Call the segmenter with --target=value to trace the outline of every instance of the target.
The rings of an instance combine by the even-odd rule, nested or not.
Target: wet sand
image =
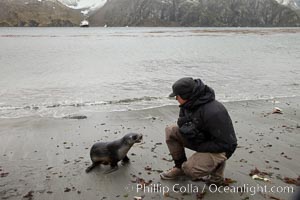
[[[173,164],[168,152],[164,137],[164,128],[168,125],[176,122],[178,111],[178,106],[166,106],[166,107],[135,111],[103,113],[82,113],[88,117],[84,119],[62,119],[31,117],[15,119],[0,119],[0,199],[133,199],[138,196],[144,199],[198,199],[203,188],[206,192],[203,199],[286,199],[291,198],[292,192],[273,193],[257,192],[253,193],[249,191],[234,193],[213,192],[202,182],[193,182],[185,177],[171,181],[164,181],[159,179],[159,172],[171,168]],[[232,118],[237,135],[239,145],[233,157],[228,160],[225,172],[225,177],[232,179],[231,187],[266,185],[266,188],[291,186],[295,189],[296,185],[284,183],[284,177],[297,179],[300,173],[300,159],[299,155],[300,141],[300,97],[269,100],[245,101],[224,103]],[[119,170],[110,174],[102,174],[109,167],[105,166],[96,168],[86,175],[85,170],[90,163],[89,148],[97,141],[111,141],[129,132],[138,132],[144,135],[143,143],[134,145],[128,153],[131,163],[125,166],[119,165]],[[254,180],[248,174],[255,168],[271,174],[265,176],[270,182]],[[282,108],[283,114],[271,114],[274,107]],[[150,184],[145,187],[145,193],[141,189],[137,191],[138,183]],[[187,151],[187,155],[191,155],[193,151]],[[174,184],[178,184],[174,190]],[[168,193],[162,194],[168,189]]]

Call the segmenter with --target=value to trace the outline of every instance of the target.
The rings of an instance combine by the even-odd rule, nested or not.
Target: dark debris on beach
[[[22,197],[27,199],[30,200],[34,199],[33,198],[33,195],[34,191],[30,191],[25,195]]]

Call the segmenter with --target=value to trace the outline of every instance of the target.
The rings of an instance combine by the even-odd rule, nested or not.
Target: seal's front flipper
[[[112,163],[111,166],[112,167],[108,170],[104,172],[104,174],[108,174],[113,172],[117,170],[118,170],[118,166],[117,163]]]
[[[122,159],[122,163],[120,164],[125,165],[130,162],[130,160],[127,155]]]
[[[87,172],[85,173],[88,173],[95,167],[100,163],[93,163],[92,165],[88,167],[85,171]]]

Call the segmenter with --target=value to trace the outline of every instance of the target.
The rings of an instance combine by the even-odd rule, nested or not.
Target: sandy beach
[[[85,119],[47,118],[33,117],[0,120],[0,195],[1,199],[79,199],[135,199],[192,199],[201,199],[200,194],[204,189],[203,199],[291,199],[292,191],[282,191],[289,187],[295,190],[297,185],[285,183],[286,178],[297,179],[300,174],[300,159],[299,155],[300,141],[300,97],[265,100],[230,102],[225,104],[232,118],[238,139],[238,147],[233,157],[228,160],[224,177],[232,179],[231,188],[245,185],[245,189],[252,187],[251,191],[228,192],[212,191],[202,182],[192,182],[186,177],[172,181],[161,181],[158,173],[173,166],[165,142],[164,129],[169,124],[175,123],[178,115],[178,106],[168,106],[144,110],[122,112],[78,113],[88,117]],[[97,141],[110,141],[120,137],[129,132],[138,132],[144,135],[143,142],[132,147],[128,154],[131,160],[130,164],[123,166],[119,165],[119,170],[110,174],[102,174],[109,167],[105,166],[98,167],[89,173],[85,173],[85,169],[91,162],[89,156],[89,149]],[[270,181],[253,180],[249,173],[256,168]],[[259,191],[252,189],[258,185],[278,192]],[[283,114],[272,114],[274,106],[282,109]],[[144,183],[144,189],[137,188]],[[194,152],[187,151],[188,156]]]

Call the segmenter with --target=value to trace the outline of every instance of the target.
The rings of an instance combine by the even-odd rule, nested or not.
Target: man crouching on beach
[[[165,131],[166,135],[166,142],[175,164],[173,168],[160,174],[161,179],[174,179],[185,174],[193,179],[191,180],[201,180],[202,177],[210,175],[207,181],[210,184],[222,185],[224,181],[224,172],[226,160],[230,158],[237,146],[237,140],[231,119],[225,107],[219,102],[215,98],[214,90],[203,83],[200,79],[186,78],[181,78],[172,85],[173,92],[169,95],[176,98],[180,105],[180,111],[177,125],[168,126]],[[185,147],[197,152],[187,159],[185,152]]]

